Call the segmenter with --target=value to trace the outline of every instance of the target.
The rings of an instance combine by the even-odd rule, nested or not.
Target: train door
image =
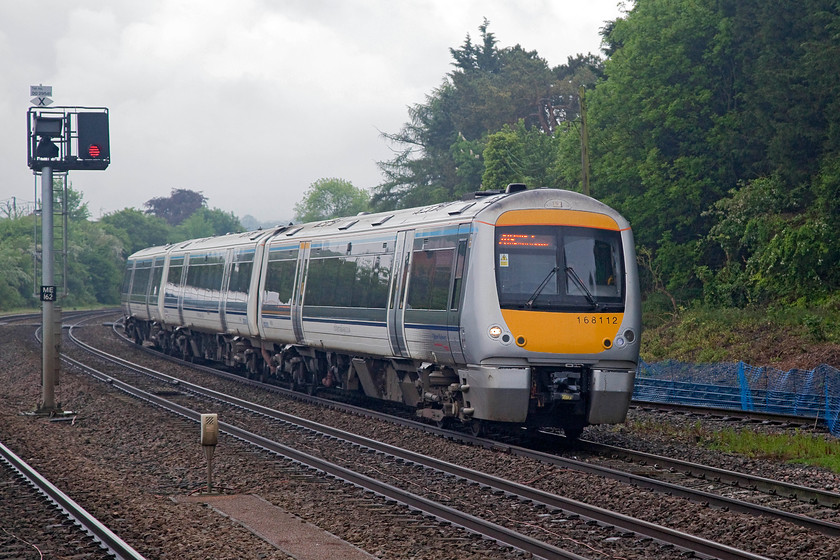
[[[184,274],[185,255],[170,255],[166,259],[163,271],[163,276],[165,279],[162,284],[163,288],[163,315],[162,320],[167,323],[179,325],[183,324],[182,303],[183,282],[182,281]]]
[[[148,291],[146,295],[146,302],[149,320],[158,321],[162,319],[160,300],[160,292],[165,258],[161,256],[154,258]]]
[[[293,297],[291,312],[291,316],[296,342],[303,345],[305,341],[302,314],[306,284],[306,278],[309,264],[311,247],[311,242],[301,242],[299,246],[299,253],[296,270],[295,279],[295,289]]]
[[[232,266],[235,257],[234,248],[226,248],[223,253],[224,264],[222,274],[222,280],[220,288],[219,307],[219,312],[220,324],[223,332],[228,332],[228,325],[227,318],[229,294],[229,286]]]
[[[178,325],[185,325],[184,307],[186,294],[186,281],[189,264],[190,256],[188,253],[181,257],[182,266],[179,270],[178,282],[177,299]]]
[[[455,363],[464,363],[464,357],[461,342],[461,330],[460,323],[462,292],[466,267],[466,260],[471,224],[460,224],[458,231],[454,265],[449,294],[450,298],[447,308],[447,329],[449,346]]]
[[[141,306],[145,312],[145,317],[149,319],[152,317],[149,302],[150,297],[150,293],[154,275],[154,259],[152,259],[152,264],[150,265],[150,269],[145,287],[142,295],[143,297]]]
[[[393,280],[387,316],[388,330],[392,352],[395,356],[408,357],[409,355],[405,339],[404,319],[405,296],[414,236],[414,230],[398,232],[396,244],[392,276]]]
[[[124,282],[121,291],[121,302],[125,310],[126,315],[130,317],[135,314],[132,303],[131,298],[136,266],[136,261],[130,260],[127,263],[124,278]]]

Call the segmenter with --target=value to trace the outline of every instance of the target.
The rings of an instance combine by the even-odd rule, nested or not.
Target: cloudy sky
[[[520,44],[556,66],[577,53],[600,53],[599,27],[621,15],[621,0],[275,0],[50,0],[26,1],[0,0],[0,205],[12,198],[27,202],[35,199],[35,181],[26,164],[26,112],[30,106],[29,85],[52,85],[54,106],[105,106],[110,110],[111,166],[105,171],[76,171],[69,174],[73,187],[82,193],[94,218],[128,207],[143,209],[143,202],[181,188],[203,192],[211,207],[262,220],[287,219],[307,188],[319,178],[336,177],[351,181],[356,187],[371,188],[382,181],[376,162],[391,159],[391,151],[380,132],[396,132],[408,120],[407,106],[422,102],[451,69],[450,47],[460,47],[468,33],[474,40],[480,38],[479,25],[487,18],[501,48]]]

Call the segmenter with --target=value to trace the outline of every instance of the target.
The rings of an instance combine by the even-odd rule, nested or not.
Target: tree
[[[164,244],[174,239],[174,232],[172,227],[163,219],[153,215],[147,214],[133,208],[125,208],[125,209],[104,215],[99,221],[106,233],[113,235],[121,240],[124,250],[124,257],[144,248]]]
[[[453,199],[459,191],[458,185],[461,180],[456,171],[458,167],[453,155],[452,144],[468,140],[459,134],[453,123],[451,111],[455,104],[455,91],[451,84],[445,82],[426,98],[426,103],[412,106],[408,108],[410,121],[396,134],[383,133],[383,137],[394,146],[395,157],[391,161],[377,163],[386,180],[375,188],[371,201],[372,206],[379,210],[410,207]],[[455,154],[463,155],[462,150],[455,150]],[[480,167],[475,172],[481,173]],[[470,184],[476,183],[467,179]]]
[[[342,179],[332,178],[323,178],[313,182],[304,194],[303,199],[294,206],[295,220],[301,222],[307,222],[323,220],[336,217],[352,215],[369,210],[370,196],[366,190],[354,187],[351,182]]]
[[[835,176],[831,162],[840,153],[840,49],[836,39],[840,31],[840,7],[835,0],[814,0],[767,2],[759,0],[637,0],[627,15],[604,28],[609,55],[602,80],[589,98],[590,146],[593,194],[621,211],[633,224],[637,242],[650,249],[649,262],[660,271],[664,287],[682,301],[704,294],[708,302],[740,304],[773,298],[789,299],[827,292],[840,281],[827,264],[838,256],[836,221],[827,210]],[[570,136],[560,141],[558,172],[567,183],[580,157],[576,142]]]
[[[19,201],[16,197],[12,197],[2,201],[0,201],[0,219],[6,218],[15,219],[30,214],[34,211],[34,203],[30,201]]]
[[[118,238],[105,232],[103,227],[98,223],[86,221],[72,222],[68,248],[68,274],[67,278],[68,294],[63,304],[68,306],[91,305],[97,303],[113,305],[120,303],[119,291],[124,269],[123,245]]]
[[[225,212],[219,209],[214,209],[200,208],[180,224],[175,230],[175,238],[178,240],[224,235],[228,233],[234,233],[244,231],[238,219],[232,212]]]
[[[578,90],[581,85],[592,86],[603,71],[600,59],[593,55],[569,57],[567,63],[553,69],[534,51],[528,51],[519,46],[498,48],[496,36],[488,31],[489,23],[486,19],[480,27],[481,41],[475,45],[468,34],[462,47],[450,49],[454,67],[442,84],[426,97],[426,102],[409,107],[409,120],[398,133],[382,135],[394,145],[395,158],[378,164],[386,180],[374,189],[372,205],[379,210],[452,200],[489,185],[481,185],[485,170],[483,156],[489,137],[507,126],[515,128],[520,122],[529,135],[518,139],[527,143],[534,141],[537,145],[524,149],[529,153],[540,151],[562,123],[576,119],[579,113]],[[543,173],[529,173],[534,179]],[[487,177],[493,177],[498,168]]]
[[[70,222],[79,222],[88,220],[90,217],[90,213],[87,202],[84,202],[82,193],[72,188],[72,183],[68,183],[66,191],[65,210],[66,211]],[[64,185],[60,176],[54,179],[54,190],[62,189]],[[60,199],[56,198],[56,202]]]
[[[201,193],[186,189],[172,189],[170,197],[157,197],[149,200],[143,205],[147,208],[146,213],[154,215],[164,219],[168,223],[173,226],[177,226],[199,209],[205,206],[207,199]]]
[[[32,297],[34,283],[33,278],[33,231],[35,216],[29,215],[4,219],[0,219],[0,271],[0,310],[8,310],[30,306],[34,306],[35,302]]]
[[[483,155],[485,168],[482,180],[484,187],[488,189],[503,189],[510,183],[526,183],[530,188],[557,187],[557,182],[552,169],[558,153],[556,137],[544,133],[538,128],[527,128],[522,120],[514,126],[505,125],[500,131],[488,136]]]

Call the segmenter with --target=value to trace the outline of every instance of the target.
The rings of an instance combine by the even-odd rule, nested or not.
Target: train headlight
[[[635,334],[633,330],[629,329],[624,332],[624,337],[628,343],[630,343],[634,342],[635,338]]]
[[[618,336],[615,340],[615,344],[614,344],[616,348],[622,348],[626,345],[626,341],[622,336]]]
[[[488,332],[490,337],[496,339],[497,339],[501,336],[502,332],[502,331],[501,327],[495,325],[490,327]]]

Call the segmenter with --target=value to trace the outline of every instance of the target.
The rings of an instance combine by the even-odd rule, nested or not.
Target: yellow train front
[[[586,425],[623,422],[630,402],[639,352],[641,315],[637,267],[632,232],[627,222],[614,210],[588,197],[568,191],[540,189],[502,198],[475,216],[461,323],[465,364],[457,368],[461,392],[462,419],[520,423],[533,426],[559,426],[575,438]]]

